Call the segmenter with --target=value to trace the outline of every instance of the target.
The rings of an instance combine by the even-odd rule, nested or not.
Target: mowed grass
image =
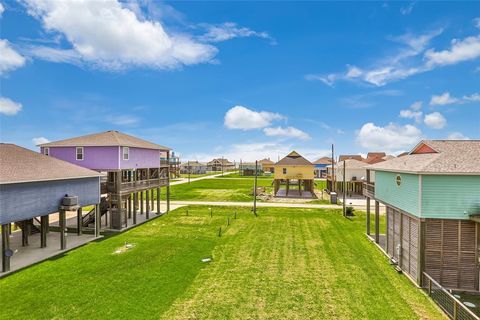
[[[441,319],[442,315],[428,298],[388,264],[387,259],[363,236],[364,218],[362,214],[349,220],[342,217],[340,211],[311,209],[260,208],[258,217],[254,217],[248,209],[213,207],[213,218],[206,207],[190,207],[188,217],[184,207],[125,233],[79,248],[54,261],[47,261],[0,280],[0,319],[281,319]],[[134,248],[122,254],[112,254],[127,241],[136,244]],[[212,263],[201,263],[203,257],[213,257]],[[217,237],[220,225],[223,229],[222,237]],[[228,216],[231,220],[230,226],[225,225]],[[237,210],[237,219],[233,219],[234,210]]]
[[[230,179],[224,178],[220,179],[214,178],[216,179],[207,179],[171,186],[171,201],[184,201],[188,200],[197,201],[234,201],[238,202],[247,201],[253,201],[253,179]],[[262,180],[258,180],[258,186],[262,186],[266,187],[268,192],[272,191],[271,180]],[[166,199],[165,192],[162,188],[162,199]]]

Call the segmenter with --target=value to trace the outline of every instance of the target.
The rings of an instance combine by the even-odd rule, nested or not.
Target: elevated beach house
[[[313,163],[315,167],[314,174],[315,174],[315,178],[326,178],[327,172],[327,166],[332,164],[332,158],[328,157],[322,157],[313,162]]]
[[[256,162],[240,162],[239,167],[239,174],[242,176],[255,176],[255,172],[257,172],[257,175],[262,175],[263,171],[262,166],[259,162],[255,163]]]
[[[97,206],[100,201],[100,173],[23,148],[13,144],[0,143],[0,219],[2,242],[2,272],[9,272],[12,258],[15,262],[17,248],[10,243],[20,234],[11,235],[12,225],[21,228],[21,246],[25,247],[34,242],[39,243],[39,247],[47,248],[47,239],[60,239],[59,250],[66,249],[66,211],[77,211],[81,218],[81,206]],[[51,231],[49,238],[49,215],[59,212],[60,237],[52,235],[56,232]],[[41,255],[30,250],[30,254],[36,256]],[[81,234],[81,223],[78,227],[79,235]]]
[[[207,165],[206,163],[202,163],[198,161],[189,161],[182,163],[180,166],[180,172],[183,174],[206,174],[207,170]]]
[[[156,203],[157,213],[160,213],[160,187],[167,187],[167,212],[169,208],[169,199],[170,191],[169,187],[170,149],[154,143],[116,131],[107,131],[48,143],[40,144],[42,154],[59,159],[106,174],[106,180],[102,185],[102,193],[106,194],[106,200],[108,204],[108,214],[104,216],[110,221],[109,227],[113,229],[121,229],[127,226],[130,218],[133,224],[137,224],[137,208],[147,220],[154,209]],[[156,202],[154,200],[156,192]]]
[[[416,145],[408,155],[367,166],[368,172],[375,172],[375,183],[367,176],[364,191],[367,201],[367,234],[370,234],[370,199],[375,200],[375,230],[373,240],[379,244],[397,267],[419,284],[429,275],[447,289],[467,291],[479,291],[480,209],[480,141],[426,140]],[[379,210],[379,203],[386,205],[387,221],[386,229],[380,235]]]
[[[235,168],[235,163],[233,163],[226,159],[221,158],[217,158],[207,163],[207,165],[208,171],[219,172],[234,170]]]
[[[279,197],[306,198],[315,198],[314,187],[314,165],[308,160],[295,151],[293,151],[275,164],[274,175],[274,196]]]
[[[263,172],[266,173],[271,172],[269,173],[274,173],[274,168],[275,162],[271,161],[269,158],[265,158],[261,160],[260,159],[259,163],[262,167]]]

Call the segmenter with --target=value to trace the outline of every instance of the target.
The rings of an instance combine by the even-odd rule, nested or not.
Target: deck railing
[[[373,198],[375,194],[375,184],[371,182],[364,182],[363,185],[363,195],[367,197]]]
[[[459,320],[480,320],[480,317],[478,316],[450,293],[429,275],[423,271],[423,276],[422,287],[426,292],[447,315],[450,319]]]

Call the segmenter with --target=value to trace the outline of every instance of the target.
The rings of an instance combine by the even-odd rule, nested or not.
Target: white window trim
[[[49,156],[49,147],[44,147],[43,154],[47,156]]]
[[[76,160],[79,161],[83,161],[85,157],[84,152],[84,147],[76,147]],[[78,152],[79,148],[81,151],[82,158],[80,160],[78,157],[79,153]]]
[[[129,160],[129,147],[122,147],[122,159],[125,160]],[[125,150],[127,150],[127,152],[125,155]],[[124,156],[126,155],[127,157]]]

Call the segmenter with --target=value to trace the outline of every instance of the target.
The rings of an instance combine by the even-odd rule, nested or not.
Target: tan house
[[[210,171],[227,171],[234,170],[235,168],[235,164],[231,162],[226,159],[221,158],[217,158],[207,163],[207,170]]]
[[[274,173],[274,169],[275,163],[269,159],[265,158],[265,159],[259,161],[263,169],[264,173],[271,172],[269,173]]]
[[[292,152],[279,161],[274,166],[274,196],[279,197],[308,198],[315,198],[314,187],[314,164],[293,150]],[[281,188],[285,185],[285,189]]]

